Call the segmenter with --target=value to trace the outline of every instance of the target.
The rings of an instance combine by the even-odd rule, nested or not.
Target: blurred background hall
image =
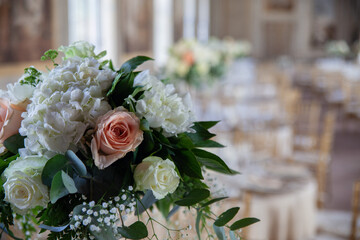
[[[264,240],[359,239],[360,221],[356,221],[358,216],[360,184],[360,0],[67,0],[0,0],[0,87],[5,88],[7,83],[14,82],[23,74],[24,68],[32,65],[46,72],[40,58],[46,50],[81,40],[86,40],[96,46],[96,52],[107,50],[106,58],[112,59],[115,66],[136,55],[151,56],[155,60],[141,67],[150,68],[152,72],[174,83],[181,93],[191,92],[197,117],[201,120],[222,120],[214,130],[218,141],[227,147],[215,150],[231,167],[242,173],[232,178],[215,177],[219,193],[225,191],[232,197],[224,205],[241,206],[241,215],[260,218],[261,222],[249,227],[243,234],[245,239]],[[190,219],[183,216],[183,221]]]

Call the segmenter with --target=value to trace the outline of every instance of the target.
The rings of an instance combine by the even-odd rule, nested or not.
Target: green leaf
[[[25,137],[20,135],[21,134],[15,134],[6,139],[3,144],[5,147],[7,149],[14,154],[18,154],[18,149],[23,148],[24,148],[24,141]]]
[[[202,208],[206,207],[212,204],[227,198],[229,197],[220,197],[218,198],[212,199],[209,201],[201,205]]]
[[[59,154],[57,155],[56,155],[52,158],[48,160],[44,167],[42,172],[42,176],[41,176],[43,184],[48,185],[46,186],[51,186],[52,181],[55,175],[56,174],[60,171],[66,168],[66,166],[68,162],[68,159],[63,155]]]
[[[202,216],[202,212],[201,211],[197,211],[197,214],[195,226],[197,235],[199,240],[201,240],[201,236],[200,225],[200,221]]]
[[[226,240],[225,230],[224,227],[218,227],[215,225],[213,225],[213,227],[214,231],[217,236],[219,240]]]
[[[170,199],[167,197],[166,197],[162,199],[157,201],[156,204],[156,206],[159,210],[163,216],[164,218],[168,219],[168,218],[170,211],[170,207],[172,203],[171,199]]]
[[[201,167],[199,163],[194,154],[190,151],[185,150],[183,151],[178,151],[176,152],[174,157],[174,161],[180,173],[188,175],[190,177],[198,178],[199,179],[203,179]]]
[[[50,193],[50,197],[51,203],[55,203],[57,200],[69,194],[69,192],[65,186],[62,179],[62,171],[60,171],[56,173],[52,181],[51,186]]]
[[[222,173],[232,175],[237,174],[237,172],[233,170],[231,170],[221,158],[214,154],[204,150],[198,149],[193,149],[192,151],[195,155],[198,161],[202,163],[203,165],[212,170]]]
[[[137,56],[125,62],[121,67],[119,71],[122,73],[127,74],[135,70],[138,66],[147,61],[152,60],[153,60],[152,58],[145,56]]]
[[[17,154],[12,156],[11,156],[5,159],[0,159],[0,177],[3,172],[8,166],[12,161],[16,160],[19,155]],[[0,193],[2,189],[0,186]]]
[[[192,127],[195,131],[195,133],[186,133],[192,140],[194,143],[195,144],[208,140],[216,135],[211,133],[199,123],[197,122],[195,122],[193,127]]]
[[[66,173],[62,170],[61,173],[62,181],[64,185],[68,192],[73,194],[74,193],[78,192],[76,187],[75,184],[74,180]]]
[[[239,207],[236,207],[229,209],[221,214],[213,224],[219,227],[226,225],[229,221],[233,219],[238,212],[240,208]]]
[[[87,170],[85,165],[81,160],[81,159],[77,157],[77,156],[73,151],[69,150],[67,151],[66,151],[65,155],[70,161],[73,167],[79,176],[86,176],[87,174]]]
[[[144,118],[140,120],[140,129],[143,131],[150,131],[150,129],[149,122],[145,119]]]
[[[211,140],[207,140],[200,142],[196,143],[194,147],[209,148],[221,148],[225,147],[225,146],[215,141]]]
[[[198,124],[204,128],[207,129],[209,129],[216,125],[216,124],[220,122],[221,121],[200,121],[196,123]]]
[[[204,200],[210,196],[210,191],[206,189],[194,189],[186,196],[182,199],[175,202],[175,204],[179,205],[180,206],[191,206]]]
[[[123,75],[122,73],[119,73],[115,78],[113,82],[112,81],[112,85],[111,87],[107,93],[107,96],[109,96],[114,92],[116,87],[120,80]]]
[[[237,230],[241,228],[243,228],[260,221],[259,219],[255,218],[246,218],[239,220],[235,222],[230,226],[230,230],[233,231]]]
[[[185,134],[181,134],[177,137],[174,137],[172,140],[176,141],[176,144],[178,148],[183,148],[190,149],[194,148],[194,145],[191,138]]]
[[[101,52],[95,56],[95,59],[100,59],[106,55],[107,53],[107,51],[105,50]]]
[[[119,73],[122,75],[118,78],[119,74],[117,77],[114,81],[111,88],[108,92],[107,95],[109,98],[109,100],[113,107],[121,106],[125,103],[124,99],[128,97],[128,96],[132,94],[135,88],[133,85],[135,74],[132,72],[128,73],[129,74]]]
[[[118,231],[122,236],[122,237],[130,239],[140,239],[145,238],[148,236],[148,232],[146,227],[144,223],[140,221],[137,221],[128,227],[124,226],[125,227],[120,227],[119,226]]]

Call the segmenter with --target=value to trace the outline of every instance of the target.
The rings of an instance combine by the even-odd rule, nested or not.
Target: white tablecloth
[[[311,239],[315,236],[316,224],[316,184],[315,180],[307,180],[302,186],[295,190],[290,192],[278,194],[270,194],[266,195],[253,193],[250,208],[250,216],[259,218],[261,221],[249,227],[247,238],[249,240],[302,240]]]

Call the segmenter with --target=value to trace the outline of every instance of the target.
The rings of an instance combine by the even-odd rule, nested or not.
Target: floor
[[[357,180],[360,180],[360,119],[341,119],[339,123],[335,134],[335,138],[332,155],[332,160],[329,171],[328,188],[328,195],[326,199],[325,206],[326,208],[342,210],[351,210],[352,188],[353,183]]]

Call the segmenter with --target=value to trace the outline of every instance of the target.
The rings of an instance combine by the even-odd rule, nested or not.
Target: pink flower
[[[140,129],[140,121],[134,113],[128,112],[124,107],[120,107],[108,112],[103,116],[98,119],[96,132],[91,142],[91,149],[93,158],[96,166],[100,169],[104,169],[119,159],[125,156],[128,152],[133,151],[139,146],[143,139],[143,133]]]
[[[2,143],[9,137],[13,135],[18,133],[19,129],[20,128],[22,119],[21,114],[26,111],[26,106],[11,104],[8,100],[1,98],[0,99],[0,143]]]

